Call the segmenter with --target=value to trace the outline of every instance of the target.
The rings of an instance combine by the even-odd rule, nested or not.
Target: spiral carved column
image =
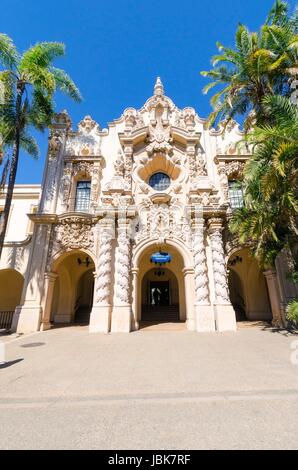
[[[195,301],[196,330],[200,332],[209,332],[215,330],[215,324],[213,308],[210,303],[208,270],[206,254],[204,230],[204,218],[200,220],[196,220],[193,225],[193,242],[194,264]]]
[[[208,283],[207,266],[206,253],[204,241],[204,219],[200,222],[196,222],[193,227],[193,245],[194,259],[195,281],[195,294],[196,304],[207,305],[209,304],[209,294]]]
[[[106,223],[101,225],[100,230],[100,250],[98,258],[97,275],[95,272],[95,285],[94,304],[91,312],[89,330],[91,332],[109,332],[111,325],[111,305],[110,305],[112,277],[111,278],[112,268],[113,234],[111,225]]]
[[[109,305],[110,301],[111,289],[111,271],[112,249],[112,239],[108,227],[102,231],[100,239],[100,247],[101,245],[99,256],[98,273],[96,285],[96,305]]]
[[[230,301],[229,296],[227,274],[227,270],[225,262],[224,249],[222,235],[223,228],[221,218],[213,218],[208,220],[208,231],[212,254],[213,277],[214,281],[214,292],[215,300],[214,298],[216,324],[217,330],[221,331],[232,330],[232,331],[236,330],[236,322],[235,313]]]
[[[132,310],[130,301],[131,295],[131,243],[128,231],[129,218],[124,220],[118,219],[118,247],[116,255],[115,270],[115,302],[112,317],[112,332],[127,332],[131,331],[132,325]]]

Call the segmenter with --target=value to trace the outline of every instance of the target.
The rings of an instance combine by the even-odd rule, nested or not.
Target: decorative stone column
[[[139,329],[139,323],[140,317],[139,319],[138,304],[138,278],[139,268],[134,268],[132,269],[133,283],[133,296],[132,315],[134,324],[132,326],[132,330],[134,330],[134,331]]]
[[[38,224],[34,229],[31,249],[28,262],[28,269],[26,273],[20,306],[17,306],[13,317],[12,330],[21,333],[31,333],[39,330],[43,316],[42,295],[44,288],[46,264],[51,228],[50,224]]]
[[[93,305],[90,317],[89,330],[91,332],[102,332],[107,333],[110,331],[111,321],[111,306],[112,266],[113,235],[111,223],[103,220],[100,226],[100,248],[98,260],[97,270],[94,274],[95,280]]]
[[[129,219],[124,218],[122,219],[118,219],[118,246],[116,254],[115,273],[115,295],[114,306],[112,316],[112,323],[111,332],[131,332],[131,317],[132,313],[130,300],[131,296],[131,243],[128,230]]]
[[[214,303],[216,326],[217,331],[236,331],[236,319],[234,310],[230,302],[228,289],[227,272],[225,261],[222,235],[223,227],[221,218],[211,218],[208,222],[208,233],[210,240],[212,255],[213,276],[214,284],[214,290],[215,294]]]
[[[41,331],[43,331],[47,330],[51,328],[51,323],[50,321],[53,301],[53,297],[55,284],[58,274],[53,272],[47,272],[44,276],[45,280],[44,287],[45,294],[43,303],[43,314],[41,326]]]
[[[277,274],[275,269],[269,269],[263,272],[266,279],[272,314],[272,325],[275,327],[283,327],[283,320],[281,306],[281,298],[278,283]]]
[[[186,323],[187,329],[191,330],[195,330],[194,306],[193,303],[193,282],[194,272],[193,268],[184,268],[182,271],[184,278],[185,297],[186,303]]]
[[[195,221],[193,225],[193,242],[194,264],[195,294],[195,307],[196,329],[199,332],[209,332],[215,330],[215,324],[213,308],[210,303],[208,271],[206,255],[204,231],[204,218]]]

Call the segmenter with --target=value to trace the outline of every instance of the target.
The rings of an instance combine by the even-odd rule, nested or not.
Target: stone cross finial
[[[156,82],[154,88],[154,95],[157,96],[162,96],[164,93],[164,88],[160,78],[161,77],[157,77]]]

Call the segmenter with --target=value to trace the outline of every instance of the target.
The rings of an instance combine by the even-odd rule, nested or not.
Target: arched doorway
[[[23,277],[18,271],[11,269],[0,270],[0,329],[9,329],[11,326],[13,315],[16,308],[20,304],[24,281]]]
[[[91,257],[82,251],[77,251],[62,255],[55,263],[53,270],[57,275],[54,289],[50,320],[52,324],[67,324],[71,323],[88,324],[93,303],[94,279],[94,272],[95,268],[94,263]]]
[[[194,290],[193,267],[193,258],[191,254],[183,244],[179,241],[171,239],[161,245],[157,240],[148,240],[144,241],[137,246],[134,253],[132,270],[133,274],[133,288],[132,303],[134,323],[133,329],[138,329],[141,322],[152,320],[150,313],[156,309],[156,315],[156,323],[165,322],[171,317],[171,321],[187,322],[186,323],[188,329],[194,329],[194,301],[193,294]],[[151,261],[151,256],[158,251],[169,254],[171,258],[170,262],[160,266]],[[168,318],[162,314],[169,313]],[[162,310],[157,308],[162,306]]]
[[[141,321],[160,322],[171,322],[180,320],[179,313],[179,283],[174,273],[169,268],[158,267],[150,270],[144,275],[142,283],[142,290],[141,295],[142,299],[141,314]]]
[[[236,313],[237,321],[247,320],[250,321],[271,321],[272,315],[267,290],[265,277],[259,267],[257,260],[251,254],[248,248],[244,248],[231,255],[228,262],[229,276],[229,285],[230,299]]]

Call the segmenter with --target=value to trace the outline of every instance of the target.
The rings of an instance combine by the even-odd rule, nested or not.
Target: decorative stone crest
[[[57,239],[58,243],[64,247],[73,249],[88,248],[93,244],[93,223],[91,220],[76,216],[68,217],[63,219],[57,227]]]
[[[90,134],[91,132],[91,131],[95,130],[99,132],[100,130],[99,124],[90,117],[92,116],[85,116],[85,118],[79,123],[78,128],[79,132],[85,134],[83,133]]]

